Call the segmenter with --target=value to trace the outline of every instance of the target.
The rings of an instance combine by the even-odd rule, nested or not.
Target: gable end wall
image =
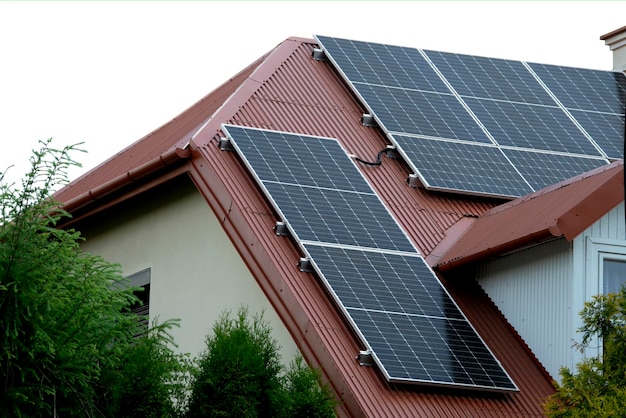
[[[508,255],[480,265],[477,269],[477,280],[489,296],[520,335],[553,378],[557,380],[559,368],[564,365],[571,366],[573,360],[571,326],[573,316],[571,312],[572,298],[572,244],[563,238]]]

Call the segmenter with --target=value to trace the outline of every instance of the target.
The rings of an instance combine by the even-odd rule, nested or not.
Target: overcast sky
[[[518,2],[431,2],[421,1],[385,2],[365,1],[331,2],[278,1],[228,2],[10,2],[0,1],[0,172],[12,164],[9,179],[18,180],[28,166],[28,159],[38,140],[53,137],[57,147],[82,142],[88,153],[74,155],[84,164],[84,169],[71,171],[74,178],[170,120],[260,56],[290,36],[311,37],[315,34],[453,52],[579,67],[611,70],[612,54],[599,36],[626,25],[626,2],[546,2],[540,1]]]

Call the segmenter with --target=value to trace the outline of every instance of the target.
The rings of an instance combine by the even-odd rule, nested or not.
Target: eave
[[[446,271],[465,265],[481,261],[559,237],[572,240],[624,200],[624,186],[623,159],[611,164],[561,182],[529,195],[491,209],[474,221],[465,232],[441,257],[437,264],[439,271]]]

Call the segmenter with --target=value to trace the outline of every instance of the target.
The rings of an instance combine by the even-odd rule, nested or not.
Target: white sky
[[[82,142],[88,153],[74,155],[85,167],[71,172],[74,178],[172,119],[254,60],[290,36],[311,37],[315,34],[438,50],[536,62],[610,70],[612,65],[611,51],[598,39],[601,35],[626,25],[626,2],[551,2],[533,1],[523,2],[413,1],[391,2],[364,1],[192,2],[0,2],[0,173],[12,164],[8,179],[17,181],[28,167],[28,159],[38,140],[53,137],[56,147]]]

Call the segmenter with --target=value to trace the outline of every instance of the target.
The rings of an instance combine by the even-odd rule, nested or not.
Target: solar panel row
[[[517,197],[547,185],[581,173],[580,169],[593,168],[608,163],[608,159],[621,158],[624,126],[624,109],[626,102],[626,76],[621,73],[545,65],[376,44],[322,36],[316,37],[334,64],[361,98],[395,145],[399,147],[412,168],[426,186],[436,189],[491,196]],[[503,150],[497,160],[509,160],[490,171],[471,163],[462,170],[454,169],[457,159],[439,158],[437,163],[424,164],[423,152],[430,155],[441,145],[440,155],[445,158],[450,151],[449,141],[461,141],[491,144]],[[474,148],[468,161],[477,161],[476,152],[486,152],[485,160],[492,160],[494,152],[489,147]],[[532,188],[505,185],[509,182],[527,184]],[[517,167],[516,160],[524,161],[525,166]],[[466,182],[468,170],[472,181]]]
[[[469,323],[397,223],[336,140],[226,125],[223,129],[299,243],[348,320],[373,354],[385,376],[392,381],[439,385],[451,385],[490,390],[516,390],[515,385]]]

